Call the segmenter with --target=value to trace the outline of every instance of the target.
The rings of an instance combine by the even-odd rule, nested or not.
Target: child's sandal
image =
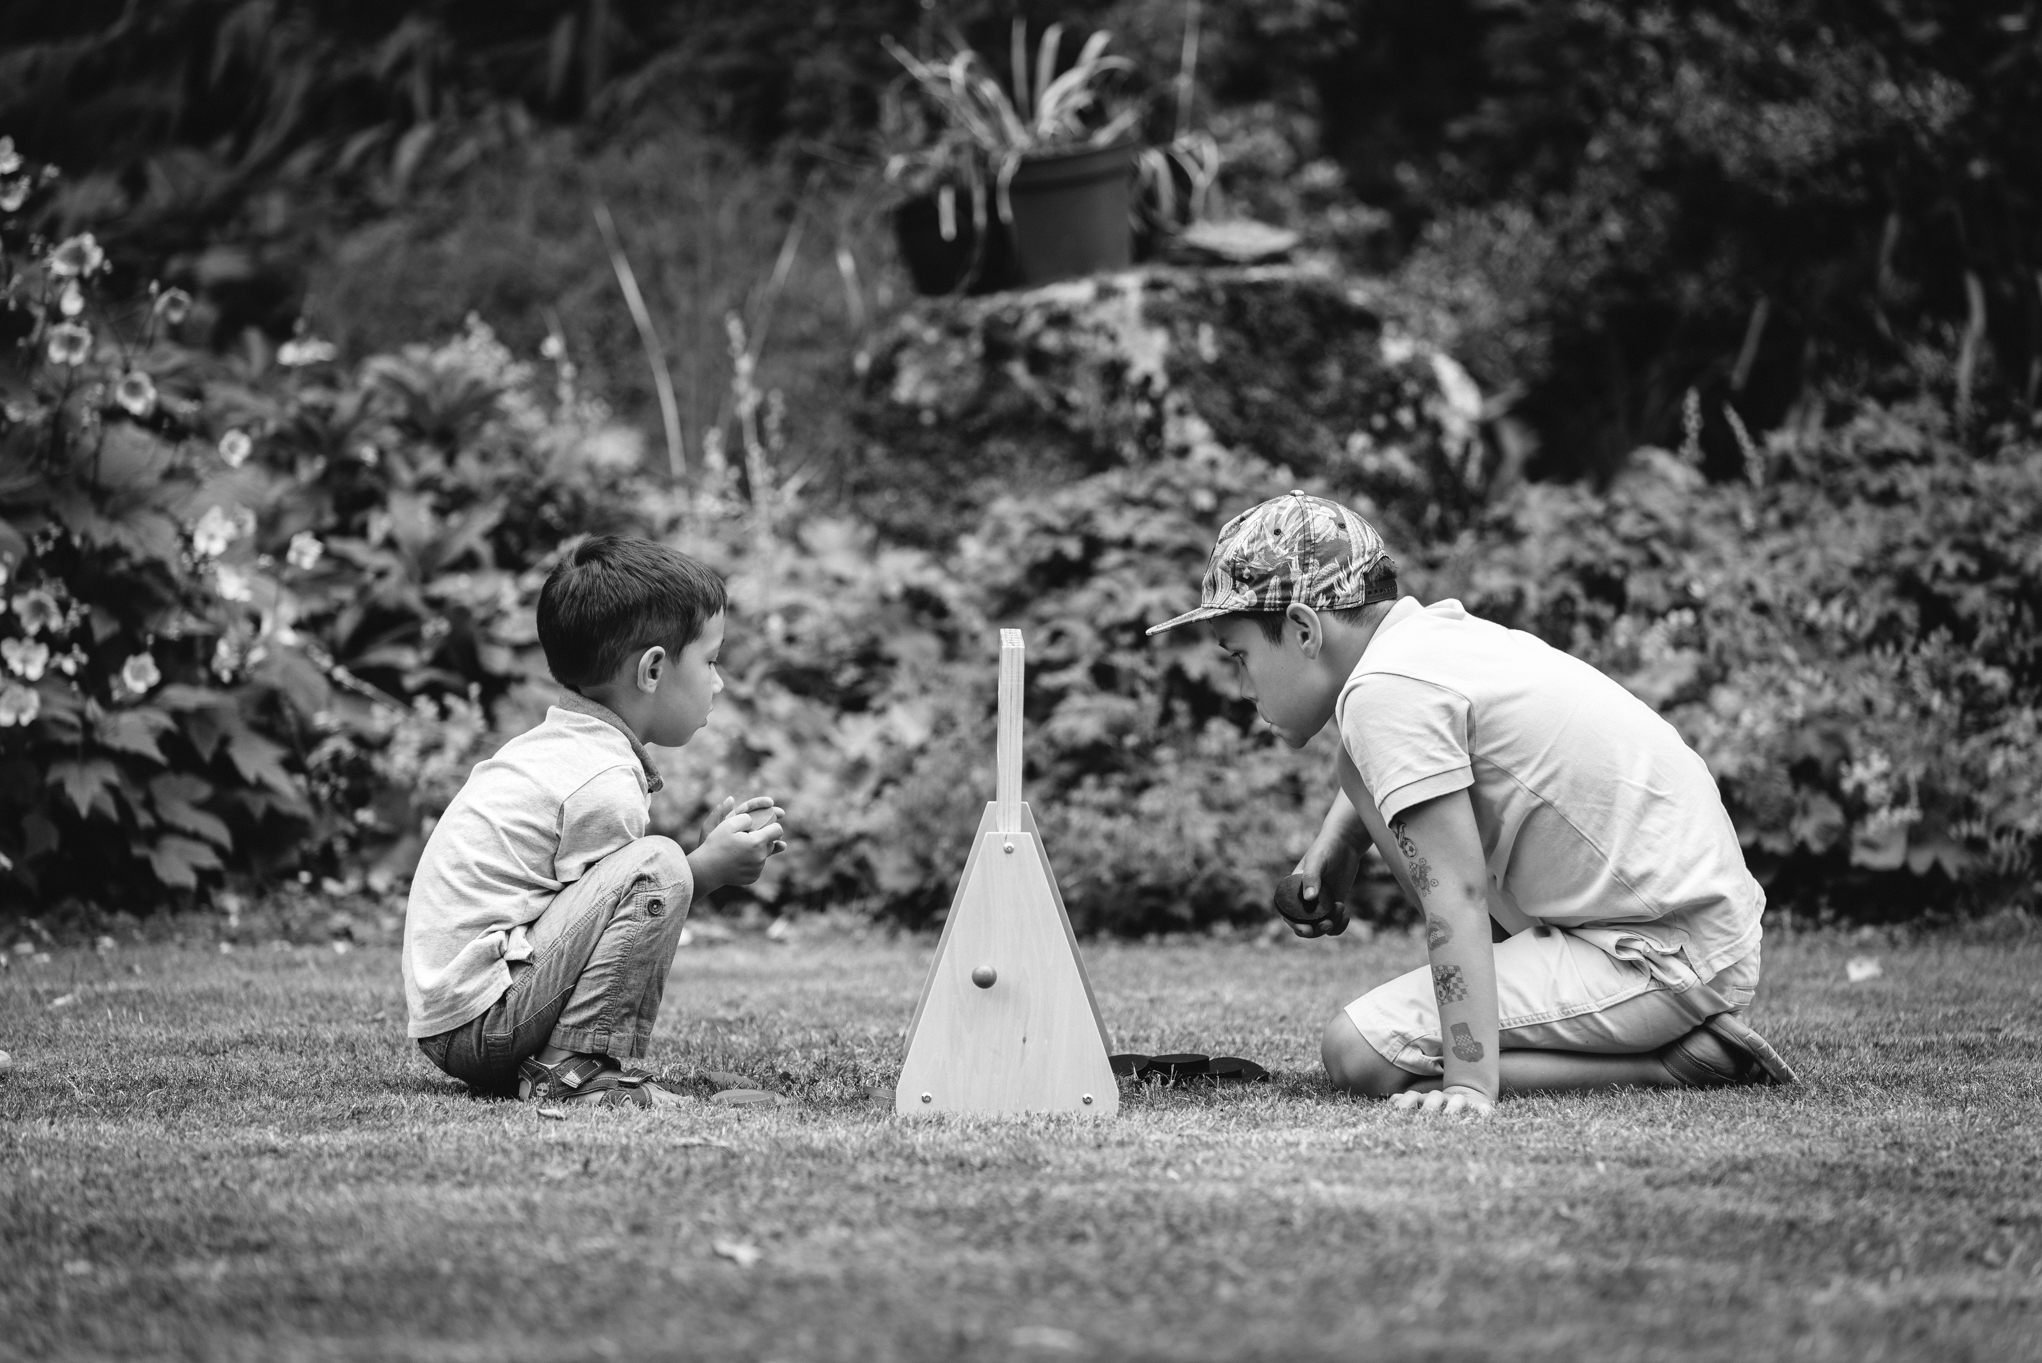
[[[530,1057],[521,1063],[518,1090],[520,1099],[536,1098],[557,1103],[600,1106],[621,1105],[651,1107],[652,1099],[643,1091],[648,1076],[624,1072],[619,1062],[608,1056],[575,1055],[549,1065]]]

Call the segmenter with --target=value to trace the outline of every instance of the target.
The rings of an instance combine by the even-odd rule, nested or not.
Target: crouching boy
[[[724,802],[720,817],[693,853],[647,831],[650,794],[662,786],[644,745],[683,746],[705,724],[722,684],[716,668],[726,626],[724,582],[692,558],[649,541],[607,536],[583,542],[547,577],[536,619],[548,667],[565,690],[540,723],[479,764],[431,833],[410,889],[402,963],[411,1037],[437,1066],[481,1094],[605,1105],[652,1105],[655,1091],[622,1063],[644,1055],[683,924],[695,898],[720,886],[754,882],[768,857],[784,848],[779,810],[766,797]]]
[[[1399,600],[1394,567],[1376,530],[1348,508],[1297,491],[1254,507],[1223,527],[1204,578],[1201,606],[1150,631],[1207,620],[1262,717],[1290,748],[1303,748],[1330,719],[1339,722],[1339,794],[1299,868],[1301,896],[1288,915],[1301,936],[1344,921],[1344,906],[1369,841],[1376,845],[1425,923],[1429,965],[1374,988],[1333,1017],[1322,1034],[1323,1064],[1335,1085],[1428,1112],[1487,1111],[1502,1092],[1792,1082],[1792,1070],[1737,1014],[1752,1001],[1759,977],[1763,892],[1749,873],[1711,773],[1667,721],[1598,670],[1532,637],[1470,616],[1457,601]],[[1508,935],[1492,944],[1491,919]]]

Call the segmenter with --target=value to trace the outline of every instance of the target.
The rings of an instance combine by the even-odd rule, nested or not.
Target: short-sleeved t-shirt
[[[1506,925],[1519,918],[1572,928],[1622,927],[1667,954],[1680,953],[1705,981],[1758,944],[1765,895],[1745,865],[1739,842],[1707,765],[1658,713],[1595,668],[1526,634],[1472,616],[1450,598],[1426,608],[1408,597],[1393,606],[1346,682],[1335,708],[1343,745],[1386,826],[1418,803],[1455,791],[1468,790],[1487,863],[1492,908]]]
[[[532,729],[508,742],[493,756],[477,765],[428,838],[408,897],[402,965],[411,1038],[431,1036],[454,1029],[487,1010],[511,984],[508,963],[530,958],[526,931],[565,886],[581,878],[595,863],[647,833],[650,795],[660,781],[643,747],[613,711],[570,692]]]

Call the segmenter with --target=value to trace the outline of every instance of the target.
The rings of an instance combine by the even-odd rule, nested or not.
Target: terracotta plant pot
[[[1023,283],[1034,285],[1129,267],[1131,259],[1130,195],[1136,145],[1131,141],[1109,146],[1026,156],[1009,183],[1013,245]]]

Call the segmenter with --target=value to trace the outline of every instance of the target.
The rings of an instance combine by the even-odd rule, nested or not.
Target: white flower
[[[193,299],[184,289],[170,288],[159,294],[153,306],[155,312],[171,326],[180,325],[189,315]]]
[[[0,184],[0,212],[12,213],[18,210],[26,200],[33,184],[26,176]]]
[[[48,338],[47,354],[51,363],[74,366],[83,363],[89,356],[92,343],[92,334],[88,327],[75,323],[63,323],[51,328]]]
[[[87,656],[82,649],[74,645],[70,650],[54,659],[54,665],[68,677],[75,677],[79,668],[88,661]]]
[[[12,136],[0,137],[0,174],[12,174],[22,168],[23,160],[16,148]]]
[[[151,654],[144,652],[130,657],[121,668],[120,680],[127,691],[137,695],[144,694],[163,680],[158,665]]]
[[[241,663],[240,650],[229,637],[223,636],[217,642],[211,663],[212,670],[222,682],[228,682],[232,680]]]
[[[11,603],[25,634],[32,638],[46,629],[55,630],[62,625],[64,616],[55,599],[46,591],[35,589],[14,596]]]
[[[334,360],[338,354],[337,347],[328,342],[314,338],[292,338],[279,347],[276,358],[278,363],[286,367],[301,367]]]
[[[564,357],[566,350],[564,340],[556,333],[549,333],[541,343],[540,350],[541,355],[547,359],[556,361]]]
[[[4,659],[8,670],[30,682],[40,680],[50,662],[51,652],[47,645],[39,641],[9,639],[0,641],[0,659]]]
[[[116,400],[121,407],[138,418],[145,418],[153,412],[157,404],[157,392],[152,380],[145,372],[132,370],[122,376],[116,386],[115,394]]]
[[[217,558],[236,540],[253,530],[252,514],[237,506],[231,513],[215,505],[207,508],[191,531],[194,550],[203,558]]]
[[[4,586],[10,576],[11,570],[11,564],[5,559],[0,557],[0,586]]]
[[[9,682],[0,683],[0,727],[29,724],[37,717],[40,707],[40,694],[35,689]]]
[[[223,461],[233,468],[241,467],[252,451],[252,439],[241,429],[230,429],[221,436],[218,446],[218,451]]]
[[[287,561],[294,567],[308,572],[317,565],[324,551],[323,543],[311,532],[299,532],[291,538],[286,555]]]
[[[216,589],[219,596],[229,602],[248,602],[252,596],[252,587],[248,575],[234,566],[223,563],[216,566]]]
[[[55,248],[48,259],[48,267],[53,274],[62,278],[88,277],[105,264],[105,254],[92,233],[85,233],[68,239]]]
[[[83,310],[85,303],[83,292],[75,280],[66,281],[59,297],[59,310],[65,318],[77,317]]]

